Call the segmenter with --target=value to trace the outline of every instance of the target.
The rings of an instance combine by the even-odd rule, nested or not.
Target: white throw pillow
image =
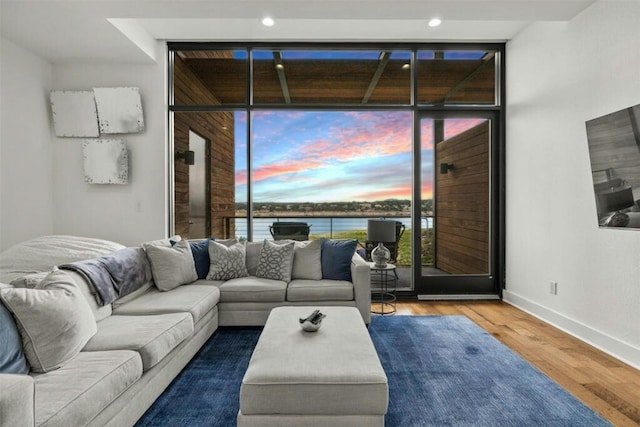
[[[284,281],[288,283],[291,281],[291,275],[295,243],[293,241],[285,244],[279,244],[265,240],[261,250],[255,277]]]
[[[181,285],[190,283],[197,280],[197,274],[190,246],[187,240],[180,240],[172,246],[157,245],[146,243],[143,246],[149,259],[151,265],[153,278],[157,288],[161,291],[168,291]]]
[[[321,256],[322,240],[312,240],[314,241],[295,242],[293,265],[291,278],[295,279],[322,280],[322,269]]]
[[[76,356],[97,331],[96,321],[89,305],[77,285],[69,275],[59,270],[53,270],[35,289],[15,288],[0,288],[0,296],[5,306],[12,312],[22,339],[24,352],[33,372],[48,372],[59,368]]]
[[[227,280],[242,277],[246,277],[248,274],[245,262],[245,245],[242,243],[237,243],[228,247],[215,241],[209,241],[210,269],[206,279],[209,280]]]

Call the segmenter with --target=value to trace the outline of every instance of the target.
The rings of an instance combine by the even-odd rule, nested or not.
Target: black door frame
[[[414,118],[414,164],[413,207],[412,230],[412,256],[414,292],[425,299],[450,297],[487,298],[501,298],[504,274],[504,169],[504,134],[502,116],[502,110],[481,111],[469,109],[458,109],[454,111],[441,111],[431,110],[419,111]],[[464,275],[422,276],[421,249],[421,208],[422,204],[421,191],[421,121],[425,119],[444,120],[454,118],[485,118],[490,120],[490,231],[489,273],[484,275]],[[434,217],[436,216],[437,208],[434,194]],[[434,164],[434,175],[438,172]]]

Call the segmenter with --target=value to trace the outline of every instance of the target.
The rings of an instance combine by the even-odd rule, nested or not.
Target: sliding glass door
[[[420,213],[414,217],[415,228],[421,230],[414,237],[414,265],[421,265],[415,272],[416,292],[421,296],[466,295],[497,295],[497,284],[494,264],[495,259],[494,218],[496,211],[493,205],[495,180],[491,178],[495,129],[495,121],[492,113],[448,114],[423,114],[419,118],[416,159],[419,178],[416,193],[420,200]]]

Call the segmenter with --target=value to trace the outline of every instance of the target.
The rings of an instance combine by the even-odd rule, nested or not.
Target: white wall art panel
[[[97,113],[94,95],[93,91],[51,91],[50,98],[53,122],[56,136],[61,137],[97,137],[99,134]]]
[[[135,87],[116,87],[112,88],[94,88],[94,91],[98,114],[100,133],[107,134],[138,133],[144,130],[144,123],[142,106],[139,88]]]
[[[123,140],[115,139],[88,139],[83,142],[83,150],[85,182],[92,184],[127,184],[128,180],[128,154],[126,144]]]

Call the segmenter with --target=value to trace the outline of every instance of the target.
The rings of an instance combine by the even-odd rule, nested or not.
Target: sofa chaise
[[[369,266],[356,252],[351,241],[259,242],[166,239],[145,243],[135,250],[145,253],[151,275],[138,287],[106,304],[100,304],[102,294],[95,289],[95,277],[78,267],[88,260],[104,260],[131,249],[113,242],[70,236],[46,236],[17,245],[0,254],[0,333],[4,341],[20,341],[18,348],[3,347],[0,362],[0,426],[118,426],[133,425],[179,373],[219,326],[264,325],[271,308],[286,305],[324,306],[352,306],[358,308],[366,324],[370,323],[370,295]],[[111,271],[110,277],[130,277],[132,268]],[[6,328],[12,320],[15,325],[12,331]],[[127,283],[119,283],[120,289],[128,287]]]

